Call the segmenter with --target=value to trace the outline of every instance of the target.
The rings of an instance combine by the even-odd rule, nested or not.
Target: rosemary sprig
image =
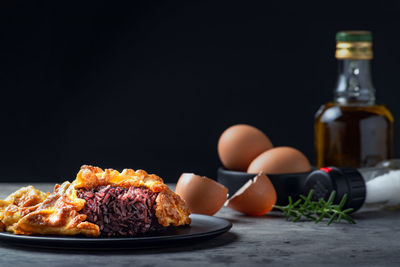
[[[354,210],[351,208],[342,210],[347,200],[347,194],[344,195],[338,205],[334,205],[333,202],[336,195],[336,191],[332,191],[328,200],[326,201],[322,198],[317,201],[312,201],[312,198],[314,191],[312,189],[306,197],[300,194],[300,199],[293,203],[292,197],[289,196],[289,202],[287,206],[281,206],[275,205],[274,207],[279,210],[281,210],[288,221],[292,218],[292,222],[296,222],[303,218],[314,221],[318,223],[325,219],[328,219],[328,225],[334,222],[340,223],[342,219],[346,220],[349,224],[354,224],[356,223],[351,216],[347,214]]]

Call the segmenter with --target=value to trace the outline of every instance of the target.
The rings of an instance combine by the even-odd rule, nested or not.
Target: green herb
[[[286,206],[281,206],[275,205],[274,208],[281,210],[288,221],[292,218],[292,222],[296,222],[303,218],[315,221],[315,223],[318,223],[325,219],[328,219],[328,225],[334,222],[339,223],[343,219],[352,224],[357,223],[347,214],[354,210],[351,208],[342,211],[342,209],[347,200],[347,194],[344,195],[338,205],[334,205],[333,202],[336,194],[333,190],[327,202],[322,198],[317,201],[312,201],[312,197],[314,192],[315,191],[311,190],[307,197],[300,195],[300,199],[293,203],[292,199],[289,195],[289,204]]]

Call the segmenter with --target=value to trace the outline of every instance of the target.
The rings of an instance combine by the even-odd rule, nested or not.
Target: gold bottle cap
[[[365,60],[369,60],[373,58],[372,43],[372,36],[371,32],[367,31],[341,31],[336,34],[336,42],[337,40],[336,48],[336,52],[335,57],[338,59],[346,59]]]

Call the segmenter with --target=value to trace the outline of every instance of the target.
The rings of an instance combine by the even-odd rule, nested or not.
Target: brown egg
[[[223,132],[218,142],[218,153],[221,161],[227,169],[239,171],[246,171],[250,163],[259,155],[263,152],[273,147],[273,146],[269,138],[262,132],[253,126],[243,124],[239,124],[230,127]]]
[[[227,206],[235,210],[251,216],[261,216],[267,213],[272,210],[277,200],[277,195],[275,189],[273,185],[267,176],[263,174],[259,174],[251,180],[250,180],[239,189],[227,202]]]
[[[183,173],[179,179],[177,183],[175,192],[182,198],[190,209],[192,213],[197,213],[201,214],[212,215],[216,213],[223,205],[227,199],[228,189],[224,186],[220,184],[209,178],[196,175],[192,173]]]
[[[275,147],[263,153],[253,160],[247,170],[248,173],[258,173],[260,172],[268,174],[283,174],[290,173],[307,172],[311,170],[311,166],[309,161],[303,153],[296,149],[291,147]]]

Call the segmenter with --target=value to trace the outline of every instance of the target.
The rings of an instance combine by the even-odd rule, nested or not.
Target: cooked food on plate
[[[42,234],[51,235],[74,235],[81,234],[91,237],[103,236],[108,237],[135,236],[157,232],[168,227],[182,226],[190,224],[190,210],[179,196],[169,189],[160,177],[142,170],[125,169],[121,172],[111,169],[102,170],[101,168],[84,165],[78,173],[76,179],[72,182],[67,181],[54,187],[54,193],[45,193],[30,186],[24,187],[13,193],[5,199],[0,201],[0,231],[7,231],[15,234],[28,235]]]

